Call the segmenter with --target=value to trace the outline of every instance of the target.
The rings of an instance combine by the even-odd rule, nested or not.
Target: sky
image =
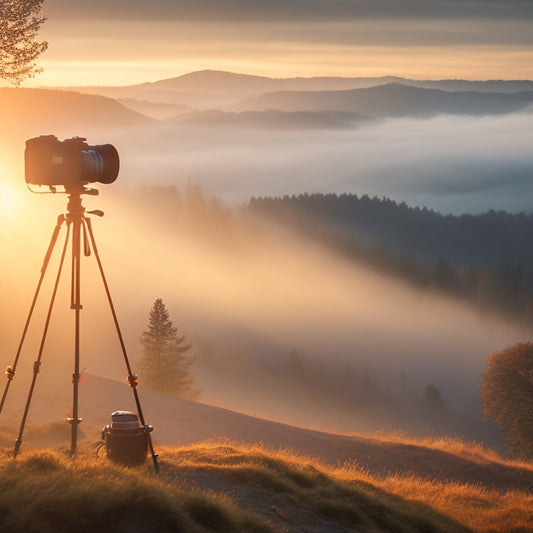
[[[533,60],[533,2],[526,0],[271,0],[116,0],[95,0],[88,2],[77,0],[44,0],[44,11],[47,18],[39,36],[49,42],[49,50],[39,59],[43,74],[25,82],[25,86],[123,85],[169,78],[197,70],[212,69],[275,77],[312,76],[369,76],[396,75],[421,79],[461,78],[470,79],[531,79]]]

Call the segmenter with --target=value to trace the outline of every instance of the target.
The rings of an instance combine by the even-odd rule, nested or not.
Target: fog
[[[367,123],[353,129],[324,129],[290,130],[228,127],[206,123],[202,125],[189,124],[169,126],[141,132],[132,131],[120,138],[124,162],[124,172],[130,182],[138,184],[149,182],[183,185],[190,181],[198,183],[206,190],[232,204],[248,200],[251,195],[263,196],[320,192],[352,193],[385,196],[414,205],[424,206],[446,213],[478,213],[492,209],[513,212],[530,211],[531,173],[533,158],[530,143],[533,133],[531,113],[491,117],[439,117],[424,119],[392,119]]]
[[[100,198],[86,197],[87,209],[104,208],[105,218],[92,217],[96,238],[134,368],[140,349],[138,338],[145,327],[150,307],[158,296],[164,300],[178,329],[194,344],[196,382],[203,390],[201,401],[299,425],[346,432],[407,430],[418,434],[454,432],[493,443],[499,439],[481,420],[478,385],[487,355],[526,338],[526,333],[437,294],[420,292],[332,254],[283,230],[203,199],[200,191],[192,185],[181,194],[171,189],[128,189],[117,184],[115,189],[105,188]],[[34,216],[27,218],[36,228],[21,227],[15,217],[4,217],[2,237],[2,320],[0,324],[0,365],[12,362],[57,212],[64,210],[65,196],[32,196],[22,203]],[[82,368],[88,372],[124,378],[126,371],[94,258],[86,258],[82,262]],[[43,358],[43,379],[72,374],[73,313],[69,308],[69,265],[67,260]],[[30,376],[57,266],[57,256],[50,266],[18,374]],[[444,405],[431,405],[424,393],[429,384],[438,387]]]
[[[410,431],[418,434],[451,433],[499,444],[501,438],[482,421],[478,387],[486,356],[524,339],[530,334],[435,293],[422,292],[342,258],[281,228],[248,218],[237,207],[251,196],[328,192],[377,195],[446,212],[473,213],[487,210],[530,211],[531,114],[474,118],[444,117],[375,121],[350,129],[268,129],[168,123],[123,130],[90,128],[82,132],[60,123],[50,131],[22,130],[2,138],[1,276],[0,366],[12,363],[57,214],[65,211],[65,195],[31,195],[23,186],[22,152],[24,138],[52,131],[60,137],[85,134],[91,143],[111,142],[118,147],[123,165],[118,183],[101,188],[101,196],[84,198],[87,209],[104,209],[104,218],[92,217],[99,248],[133,365],[140,353],[139,337],[154,299],[163,298],[179,331],[194,343],[196,383],[203,389],[201,401],[300,425],[345,432]],[[124,378],[126,373],[94,257],[83,261],[82,364],[84,371]],[[69,308],[69,262],[67,258],[43,360],[43,379],[72,373],[72,312]],[[20,375],[30,375],[57,266],[60,237],[21,360]],[[438,388],[443,401],[433,405],[425,392],[430,384]],[[179,190],[158,187],[175,184]],[[224,208],[212,195],[228,204]]]

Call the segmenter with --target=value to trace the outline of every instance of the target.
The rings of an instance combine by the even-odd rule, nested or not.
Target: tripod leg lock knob
[[[14,368],[10,365],[8,365],[5,371],[5,375],[8,380],[11,381],[13,380],[15,376],[15,372]]]

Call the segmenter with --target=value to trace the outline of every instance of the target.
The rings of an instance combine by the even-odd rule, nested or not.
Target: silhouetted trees
[[[398,276],[419,287],[446,292],[483,308],[494,310],[513,320],[527,320],[531,318],[533,301],[533,215],[513,214],[492,210],[480,215],[444,215],[425,208],[413,207],[389,199],[349,194],[304,194],[274,198],[252,198],[247,207],[248,211],[270,219],[320,241],[344,255],[366,263],[373,268],[386,274]]]
[[[483,414],[486,420],[491,420],[500,428],[506,432],[506,440],[511,450],[517,455],[533,459],[533,342],[515,344],[499,353],[492,354],[487,361],[487,371],[482,373],[481,398],[483,405]]]
[[[185,342],[185,337],[178,335],[177,328],[173,326],[169,313],[161,298],[157,298],[149,314],[147,329],[143,332],[141,337],[142,351],[139,363],[139,375],[141,382],[145,381],[148,386],[163,392],[176,394],[182,397],[193,398],[198,396],[199,390],[194,387],[194,379],[190,373],[190,367],[193,362],[193,357],[187,353],[191,347],[190,343]]]
[[[25,79],[33,76],[41,70],[36,67],[36,58],[47,49],[47,42],[37,42],[36,38],[41,25],[46,20],[41,12],[43,0],[1,0],[0,5],[0,78],[7,80],[17,85]]]

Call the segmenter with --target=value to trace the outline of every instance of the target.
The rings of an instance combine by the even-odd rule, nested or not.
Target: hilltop
[[[48,133],[52,129],[60,135],[77,135],[88,130],[97,130],[128,127],[139,125],[145,126],[151,124],[153,120],[122,105],[113,99],[98,95],[84,94],[72,91],[44,89],[0,88],[0,112],[4,126],[9,132],[11,138],[14,132],[23,135],[37,135]]]

